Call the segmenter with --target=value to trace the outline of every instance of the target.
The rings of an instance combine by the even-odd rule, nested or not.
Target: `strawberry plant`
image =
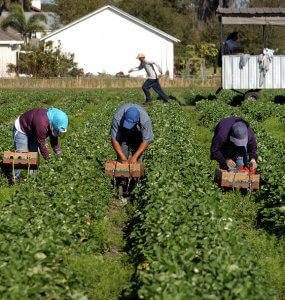
[[[191,125],[191,120],[186,119],[181,110],[176,104],[158,104],[151,108],[150,113],[154,126],[156,139],[146,155],[146,178],[139,187],[136,197],[137,205],[135,216],[136,223],[129,242],[132,256],[137,263],[136,283],[131,287],[129,293],[134,293],[141,299],[267,299],[272,296],[270,289],[264,289],[264,280],[257,267],[246,241],[237,229],[236,225],[220,200],[221,193],[212,182],[208,164],[201,160],[200,151],[206,151],[195,147]]]
[[[272,116],[281,117],[285,115],[285,109],[284,105],[276,104],[272,102],[260,101],[261,102],[248,101],[244,102],[240,107],[233,107],[220,100],[211,102],[204,100],[196,104],[200,115],[201,122],[205,125],[213,129],[220,119],[232,115],[242,116],[249,121],[257,137],[259,156],[259,166],[258,170],[261,174],[262,180],[262,185],[260,190],[252,195],[259,206],[258,217],[257,223],[268,230],[282,235],[285,230],[285,217],[282,209],[285,203],[284,177],[283,172],[285,163],[284,159],[285,155],[285,145],[284,141],[278,140],[270,135],[263,127],[260,121]]]

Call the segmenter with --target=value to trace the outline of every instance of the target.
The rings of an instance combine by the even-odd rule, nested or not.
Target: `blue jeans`
[[[151,100],[150,88],[153,88],[156,93],[165,101],[168,101],[168,97],[169,98],[164,92],[161,87],[158,79],[147,79],[143,85],[142,87],[143,91],[145,94],[146,98],[146,102],[150,102]]]
[[[19,153],[24,152],[38,152],[38,145],[37,141],[35,137],[30,137],[20,132],[14,127],[13,130],[13,135],[14,147],[15,151]],[[11,175],[15,175],[15,179],[19,179],[20,173],[21,173],[21,169],[16,169],[15,172],[16,173]],[[37,171],[35,170],[30,170],[30,173],[31,175]]]

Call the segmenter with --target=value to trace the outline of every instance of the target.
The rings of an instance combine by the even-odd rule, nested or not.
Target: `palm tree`
[[[33,33],[45,30],[44,26],[39,23],[42,22],[47,23],[47,19],[46,16],[40,13],[37,13],[32,16],[28,19],[27,20],[22,6],[20,5],[14,5],[16,4],[10,6],[10,13],[1,23],[1,27],[4,31],[5,30],[9,27],[13,28],[14,29],[21,34],[24,39],[25,45],[29,39],[27,38],[31,38],[32,33]]]

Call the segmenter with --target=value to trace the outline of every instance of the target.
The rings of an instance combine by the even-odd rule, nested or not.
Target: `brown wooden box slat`
[[[259,189],[260,185],[260,175],[258,174],[251,174],[247,172],[230,172],[226,170],[220,169],[216,169],[215,176],[215,180],[220,186],[224,187],[245,188]]]
[[[8,151],[4,151],[3,160],[3,165],[8,165],[12,166],[14,162],[14,168],[17,169],[28,169],[29,164],[30,165],[30,169],[38,169],[39,163],[39,157],[38,152],[22,152],[20,153]]]
[[[122,177],[130,177],[139,178],[144,175],[143,174],[144,169],[143,167],[143,163],[139,162],[131,164],[125,164],[112,160],[108,160],[105,164],[105,174],[109,176]]]

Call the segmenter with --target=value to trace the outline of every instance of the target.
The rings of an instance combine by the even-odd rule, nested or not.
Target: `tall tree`
[[[234,3],[235,5],[236,0],[197,0],[195,1],[197,8],[198,16],[200,20],[207,21],[211,18],[217,9],[219,5],[223,7],[231,7]]]
[[[26,19],[23,8],[21,5],[17,5],[13,4],[10,8],[10,12],[11,12],[1,23],[1,28],[5,30],[9,27],[13,28],[14,29],[21,34],[24,39],[25,43],[27,43],[28,38],[31,38],[32,33],[34,33],[39,31],[43,31],[45,30],[44,26],[39,22],[43,22],[46,23],[47,19],[45,15],[39,13],[35,14],[28,19]]]
[[[10,9],[10,5],[17,4],[22,6],[25,12],[26,11],[30,11],[31,1],[32,0],[2,0],[1,2],[0,0],[1,12],[2,12],[4,10],[9,11]],[[1,16],[1,13],[0,14]]]
[[[55,7],[55,9],[56,13],[60,16],[62,24],[67,24],[93,11],[103,6],[108,4],[112,4],[117,5],[115,4],[119,3],[124,0],[84,0],[56,0],[54,1],[56,9]]]

